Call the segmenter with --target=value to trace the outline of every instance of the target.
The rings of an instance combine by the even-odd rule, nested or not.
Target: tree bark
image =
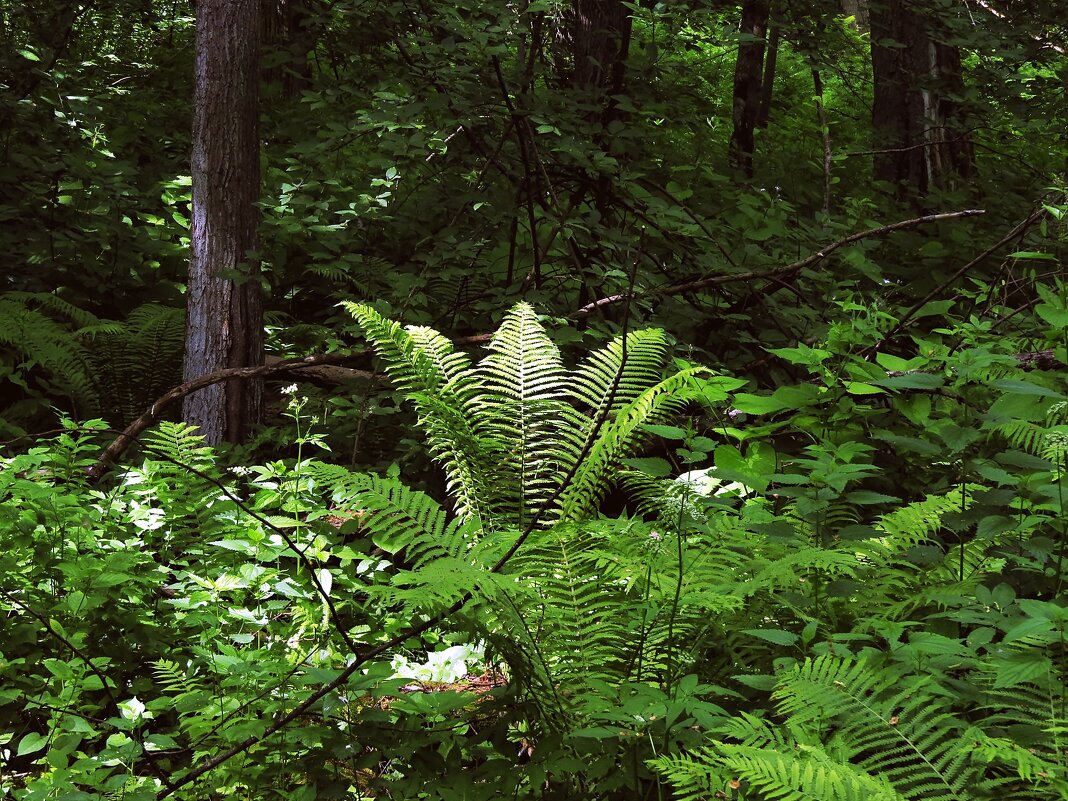
[[[757,113],[756,127],[763,130],[768,126],[773,98],[774,84],[779,46],[781,41],[782,23],[772,20],[769,10],[769,29],[767,50],[764,60],[763,75],[761,83],[759,109]]]
[[[187,327],[184,375],[186,381],[225,368],[259,366],[263,360],[262,300],[255,254],[260,183],[258,119],[260,0],[197,0],[196,61],[192,163],[192,203],[191,254],[187,295]],[[186,398],[182,409],[185,421],[198,427],[209,443],[243,441],[262,415],[262,388],[259,382],[232,381],[206,388]]]
[[[950,96],[963,90],[959,48],[940,42],[932,20],[925,17],[907,0],[881,0],[870,5],[871,53],[874,86],[873,109],[874,178],[896,184],[904,190],[922,192],[951,181],[954,175],[966,177],[972,173],[974,156],[961,108]]]
[[[263,43],[271,53],[275,62],[265,69],[265,79],[280,86],[281,97],[287,100],[298,99],[303,92],[311,87],[312,74],[308,56],[315,47],[319,34],[318,25],[314,24],[317,16],[323,13],[321,0],[261,0],[262,8]]]
[[[570,40],[572,63],[571,84],[576,87],[618,93],[622,89],[632,24],[631,11],[622,0],[573,0],[567,13],[566,34]]]
[[[733,90],[733,128],[729,143],[728,154],[730,165],[751,178],[753,174],[753,155],[755,147],[755,132],[760,117],[765,40],[770,14],[770,0],[746,0],[742,7],[740,31],[743,38],[739,43]]]

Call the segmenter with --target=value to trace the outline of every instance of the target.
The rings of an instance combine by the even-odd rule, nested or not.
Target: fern
[[[869,772],[886,778],[903,797],[935,801],[963,801],[982,783],[978,772],[969,760],[969,745],[958,736],[964,725],[948,709],[944,701],[920,684],[901,687],[894,672],[879,668],[874,662],[825,656],[805,662],[783,675],[773,696],[778,700],[778,710],[796,726],[826,732],[835,727],[835,738],[845,755]]]
[[[366,474],[353,473],[341,467],[312,463],[305,467],[307,474],[331,489],[333,504],[339,509],[359,511],[360,527],[378,547],[390,554],[404,552],[405,562],[419,569],[437,558],[461,556],[475,544],[481,529],[472,521],[450,520],[442,507],[427,495],[409,488],[399,481]]]
[[[45,393],[66,398],[73,411],[82,416],[92,416],[100,410],[100,398],[94,386],[94,365],[90,354],[68,328],[42,311],[24,304],[25,299],[37,299],[37,295],[27,296],[0,296],[0,344],[9,347],[26,361],[19,365],[11,364],[8,370],[22,386],[33,372],[42,377]]]
[[[941,495],[932,495],[923,500],[910,503],[882,516],[875,527],[883,533],[882,544],[892,553],[905,551],[930,539],[941,527],[943,517],[948,513],[966,511],[970,506],[975,493],[982,490],[980,486],[968,484],[962,487],[958,486]]]
[[[66,404],[79,418],[102,415],[115,425],[125,425],[179,380],[184,336],[184,316],[181,310],[150,304],[134,309],[125,322],[104,321],[54,295],[43,293],[8,293],[0,298],[0,343],[11,346],[26,362],[10,366],[14,379],[32,392],[36,390],[26,381],[36,379],[39,391],[46,396],[66,399]]]
[[[709,373],[703,368],[693,368],[662,378],[665,344],[662,331],[636,332],[628,335],[626,350],[620,338],[592,355],[574,371],[565,370],[557,347],[548,339],[531,306],[521,303],[510,310],[489,344],[489,353],[475,366],[440,335],[427,328],[404,328],[365,305],[348,303],[348,307],[378,353],[392,382],[413,401],[428,437],[431,455],[442,464],[458,516],[478,519],[487,529],[524,528],[531,515],[542,511],[542,526],[589,517],[612,484],[612,469],[641,445],[646,424],[666,419],[699,394],[700,379]]]

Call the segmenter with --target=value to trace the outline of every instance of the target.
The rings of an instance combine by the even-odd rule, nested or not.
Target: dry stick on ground
[[[678,284],[649,290],[647,294],[666,295],[679,294],[735,282],[767,278],[781,278],[818,263],[839,248],[858,241],[930,223],[985,214],[985,210],[969,209],[960,211],[928,215],[856,233],[831,243],[812,255],[791,264],[771,269],[718,275]],[[601,308],[623,302],[635,293],[622,293],[594,301],[571,314],[572,318],[584,318]]]

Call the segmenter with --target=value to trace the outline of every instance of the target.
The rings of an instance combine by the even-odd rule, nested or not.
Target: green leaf
[[[993,689],[1003,689],[1017,686],[1023,683],[1032,681],[1048,675],[1052,666],[1051,660],[1047,657],[1036,653],[1024,652],[1013,653],[999,659],[996,665],[996,671]]]
[[[846,391],[851,394],[862,395],[885,394],[886,390],[870,384],[853,381],[846,381],[844,384]]]
[[[683,440],[688,436],[685,430],[675,426],[648,424],[643,426],[643,428],[653,434],[669,440]]]
[[[672,466],[667,460],[657,457],[647,457],[645,458],[629,458],[621,460],[623,464],[633,468],[644,474],[659,478],[666,477],[670,475],[672,471]]]
[[[896,376],[891,376],[874,382],[882,386],[892,389],[903,390],[908,389],[926,391],[937,389],[944,385],[944,380],[943,376],[919,372]]]
[[[775,471],[776,457],[775,450],[765,443],[755,442],[750,445],[745,456],[733,445],[721,445],[715,449],[715,477],[731,481],[737,481],[759,492],[766,491]]]
[[[763,691],[771,691],[776,687],[778,680],[776,676],[772,675],[735,675],[733,678],[738,682],[751,688]]]
[[[1004,392],[1022,395],[1032,395],[1042,397],[1050,397],[1058,399],[1065,399],[1064,395],[1054,390],[1029,382],[1018,380],[1011,380],[1006,379],[993,382],[991,386]]]
[[[901,499],[897,497],[867,490],[857,490],[846,494],[846,500],[852,503],[860,505],[867,505],[885,503],[900,503]]]
[[[878,364],[888,371],[900,372],[903,373],[916,368],[923,360],[919,358],[906,359],[890,354],[881,352],[876,354],[876,360]]]
[[[831,351],[813,348],[802,343],[798,347],[790,348],[778,348],[768,349],[769,352],[790,363],[814,368],[833,355]]]
[[[16,753],[17,756],[24,756],[40,750],[46,746],[48,742],[48,738],[44,735],[35,732],[31,732],[23,737],[19,743]]]
[[[734,395],[734,407],[743,413],[758,415],[767,414],[785,410],[797,411],[809,405],[817,400],[819,390],[813,385],[804,385],[795,387],[781,387],[769,396],[765,396],[742,393]]]
[[[1068,328],[1068,309],[1055,307],[1049,304],[1040,304],[1035,307],[1035,312],[1044,320],[1051,325],[1057,328]]]
[[[18,51],[20,55],[28,60],[35,62],[39,62],[40,58],[37,54],[32,51],[28,49],[21,49]]]
[[[742,632],[777,645],[788,646],[792,646],[798,641],[799,637],[796,633],[777,629],[747,629]]]
[[[1035,260],[1056,261],[1058,260],[1056,255],[1051,253],[1040,251],[1018,251],[1008,254],[1008,258],[1025,259]]]

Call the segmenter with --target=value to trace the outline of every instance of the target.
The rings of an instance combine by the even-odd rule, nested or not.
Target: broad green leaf
[[[1022,395],[1031,395],[1043,397],[1050,397],[1058,399],[1063,399],[1066,397],[1061,393],[1056,391],[1027,381],[1003,379],[1003,380],[994,381],[991,386],[1004,392]]]
[[[653,434],[669,440],[684,440],[687,436],[687,432],[679,427],[667,425],[647,424],[642,427]]]
[[[795,633],[778,629],[746,629],[742,632],[777,645],[788,646],[793,646],[798,640],[800,636]]]
[[[853,381],[846,381],[844,384],[846,391],[855,395],[862,395],[885,394],[886,390],[882,388],[865,383]]]
[[[44,735],[34,732],[27,734],[20,740],[16,753],[17,756],[24,756],[38,751],[45,747],[48,742],[48,738]]]
[[[1035,307],[1035,311],[1044,321],[1057,328],[1064,328],[1068,327],[1068,308],[1061,308],[1053,306],[1049,304],[1040,304]]]
[[[881,386],[898,390],[933,390],[942,387],[945,379],[941,376],[928,373],[918,372],[896,376],[892,376],[876,381]]]

